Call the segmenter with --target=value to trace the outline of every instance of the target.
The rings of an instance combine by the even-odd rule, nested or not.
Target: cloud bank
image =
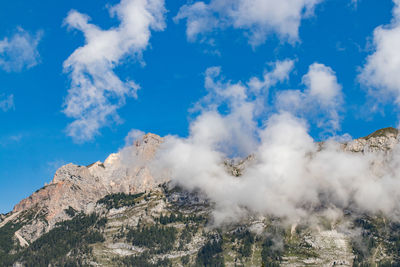
[[[119,4],[110,8],[110,16],[119,18],[120,26],[104,30],[93,24],[89,23],[90,17],[73,10],[70,12],[65,20],[65,24],[71,29],[75,29],[83,32],[85,39],[85,45],[76,49],[64,63],[64,71],[70,74],[71,86],[65,100],[63,113],[75,120],[67,128],[67,134],[78,142],[88,141],[98,134],[101,127],[120,121],[117,110],[124,105],[127,97],[137,97],[137,90],[141,87],[132,80],[121,80],[113,70],[127,58],[133,58],[140,60],[143,52],[148,46],[152,31],[162,31],[165,27],[165,13],[164,0],[122,0]]]
[[[202,1],[197,1],[193,3],[182,6],[175,18],[177,22],[186,18],[186,33],[189,41],[195,41],[217,30],[229,28],[243,30],[244,34],[248,37],[250,44],[254,46],[264,43],[270,34],[275,34],[283,41],[296,42],[299,37],[299,29],[301,20],[312,15],[315,6],[323,0],[282,0],[278,1],[272,0],[212,0],[207,4]]]
[[[356,212],[383,213],[391,218],[399,219],[400,181],[399,173],[400,159],[400,150],[396,146],[391,153],[378,152],[357,153],[344,149],[344,145],[334,140],[335,136],[322,143],[317,142],[310,136],[308,123],[303,116],[303,109],[298,109],[310,105],[316,105],[307,110],[320,120],[325,122],[321,126],[330,125],[333,129],[336,127],[338,110],[342,102],[341,88],[332,69],[319,63],[312,64],[303,78],[304,90],[289,90],[279,95],[274,105],[280,105],[265,113],[265,105],[266,92],[270,88],[286,80],[293,67],[293,61],[287,60],[273,64],[273,69],[264,73],[263,78],[251,78],[249,82],[234,82],[221,78],[220,68],[214,67],[206,70],[205,85],[209,94],[199,102],[200,115],[190,124],[190,135],[186,138],[175,136],[167,136],[160,148],[152,165],[152,171],[160,180],[170,176],[173,183],[190,190],[200,190],[215,204],[214,219],[216,224],[235,221],[251,214],[262,214],[280,217],[292,222],[309,219],[316,216],[340,216],[343,210],[348,209]],[[242,158],[250,153],[254,155],[253,159],[246,163],[246,167],[240,177],[236,177],[227,170],[226,159]],[[292,92],[295,96],[295,108],[282,108],[282,98],[291,96]]]
[[[8,72],[19,72],[24,69],[28,69],[35,66],[39,63],[40,59],[39,53],[37,49],[42,36],[42,32],[40,31],[33,35],[21,28],[18,28],[16,33],[9,37],[6,37],[2,40],[0,40],[0,68]]]

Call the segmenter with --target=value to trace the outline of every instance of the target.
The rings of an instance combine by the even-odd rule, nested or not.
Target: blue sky
[[[304,77],[313,63],[317,62],[331,69],[341,87],[343,99],[338,110],[340,126],[329,134],[339,136],[347,133],[354,137],[364,136],[379,128],[398,125],[398,110],[396,78],[391,76],[398,68],[396,59],[397,29],[396,1],[358,0],[293,1],[299,4],[299,24],[294,26],[281,18],[265,22],[263,18],[272,14],[261,14],[261,21],[244,13],[248,10],[236,10],[242,20],[224,13],[216,6],[224,0],[204,1],[206,15],[193,8],[199,1],[172,1],[148,0],[157,4],[152,27],[144,24],[144,33],[149,34],[148,39],[136,41],[134,33],[131,37],[126,34],[132,27],[128,25],[126,33],[120,24],[121,20],[130,21],[128,15],[110,17],[109,9],[121,2],[92,0],[80,1],[38,1],[16,0],[4,2],[0,12],[0,146],[0,212],[8,212],[18,202],[51,180],[57,167],[70,162],[85,165],[105,158],[125,145],[125,138],[132,128],[163,135],[174,134],[187,137],[189,124],[195,115],[189,111],[208,92],[204,86],[205,72],[209,67],[220,66],[224,77],[233,83],[249,81],[251,77],[261,78],[265,70],[270,70],[272,62],[293,59],[294,65],[288,79],[268,89],[271,109],[277,92],[289,89],[305,90]],[[68,58],[78,74],[82,66],[102,76],[106,70],[122,81],[120,97],[105,95],[106,103],[86,109],[78,108],[66,113],[71,94],[67,91],[75,84],[70,69],[63,67]],[[81,28],[72,26],[83,14],[90,16],[90,23],[102,29],[122,29],[110,39],[119,41],[115,47],[94,53],[112,54],[113,59],[98,68],[104,62],[102,57],[86,63],[86,53],[91,52],[90,48],[81,53],[80,57],[70,58],[76,50],[86,44]],[[79,119],[89,123],[97,123],[93,131],[82,137],[80,133],[90,126],[81,127],[75,134],[67,127]],[[317,140],[326,137],[326,131],[310,119],[310,133]],[[392,38],[374,37],[374,30],[382,25],[392,33]],[[187,24],[190,20],[200,23],[201,27],[193,35],[187,34]],[[88,88],[79,82],[74,91],[80,100]],[[134,81],[141,88],[137,91],[126,84],[126,80]],[[389,55],[391,60],[382,66],[380,58]],[[110,114],[103,110],[112,106],[118,108]],[[73,17],[70,10],[76,10],[80,17]],[[312,6],[313,10],[306,14],[305,8]],[[98,114],[105,114],[106,119],[97,118]],[[276,5],[266,0],[262,5]],[[132,46],[126,48],[122,46],[131,42]],[[183,5],[189,11],[184,14]],[[125,0],[126,3],[141,1]],[[89,81],[94,81],[89,72]]]

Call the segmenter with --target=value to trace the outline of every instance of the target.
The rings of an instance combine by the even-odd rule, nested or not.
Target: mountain
[[[188,191],[172,182],[166,172],[163,179],[154,179],[151,170],[151,163],[164,139],[154,134],[147,134],[132,146],[110,156],[103,162],[97,162],[88,166],[69,164],[58,169],[51,183],[38,190],[15,206],[12,212],[0,216],[0,266],[336,266],[400,266],[400,223],[382,214],[359,213],[353,210],[343,210],[342,218],[317,217],[314,224],[302,222],[288,223],[284,219],[257,213],[252,213],[238,221],[215,226],[212,212],[215,205],[202,190]],[[399,141],[399,131],[393,128],[384,128],[365,137],[342,143],[342,149],[350,153],[392,153]],[[240,179],[243,172],[256,158],[252,155],[242,160],[227,160],[222,163],[234,179]],[[320,143],[322,151],[325,144]]]

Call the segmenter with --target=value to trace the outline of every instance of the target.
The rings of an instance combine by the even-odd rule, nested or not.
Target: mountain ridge
[[[236,236],[235,224],[228,226],[222,226],[223,234],[217,238],[213,235],[220,235],[216,228],[207,226],[212,223],[211,209],[213,205],[202,192],[188,192],[182,189],[168,188],[169,179],[157,180],[151,174],[148,164],[153,158],[164,139],[154,134],[146,134],[127,149],[110,155],[103,163],[99,161],[87,166],[68,164],[58,169],[51,183],[42,188],[17,204],[11,213],[0,215],[0,241],[2,229],[13,225],[17,228],[9,238],[16,241],[15,254],[10,250],[11,255],[19,255],[17,251],[24,251],[58,229],[64,223],[83,215],[82,220],[86,220],[85,214],[97,214],[87,233],[100,237],[95,242],[106,242],[106,245],[91,245],[94,255],[85,257],[105,257],[102,265],[112,265],[106,251],[119,257],[130,257],[132,261],[144,260],[148,263],[162,261],[166,257],[170,260],[180,259],[182,266],[186,266],[181,259],[189,255],[189,264],[197,264],[202,250],[209,245],[216,244],[228,236]],[[289,239],[284,241],[297,252],[294,258],[286,254],[271,256],[259,255],[255,264],[253,256],[249,264],[247,252],[243,254],[231,251],[235,256],[242,255],[245,266],[263,264],[267,258],[270,264],[279,264],[283,266],[299,266],[299,251],[324,250],[318,257],[314,256],[309,259],[311,266],[319,266],[326,261],[330,264],[337,261],[346,266],[355,266],[356,259],[352,237],[336,229],[338,222],[332,222],[332,226],[327,227],[328,230],[304,229],[297,225],[290,225]],[[175,252],[150,251],[151,256],[142,257],[147,243],[135,244],[135,239],[129,239],[131,231],[145,231],[141,224],[156,228],[159,223],[168,225],[183,235],[182,226],[197,227],[193,235],[194,240],[183,246],[191,246],[190,253],[179,251],[178,247],[173,246]],[[351,153],[387,153],[395,148],[399,141],[399,130],[392,128],[383,128],[365,137],[352,140],[343,144],[343,149]],[[251,232],[250,237],[240,236],[238,243],[246,242],[247,238],[252,241],[253,249],[266,249],[263,245],[259,248],[253,238],[266,238],[253,233],[267,231],[276,219],[254,215],[254,218],[242,221],[244,229]],[[254,155],[238,161],[228,160],[222,163],[233,177],[240,177],[249,162],[254,161]],[[293,239],[297,230],[301,232],[296,238],[303,238],[310,248],[301,248]],[[112,222],[99,229],[94,227],[100,218]],[[118,234],[108,235],[106,229],[123,233],[121,239]],[[125,157],[136,164],[127,167],[123,161]],[[227,257],[223,252],[224,265],[229,265]],[[218,267],[221,259],[216,256],[221,252],[214,254]],[[223,251],[231,246],[226,239]],[[164,235],[163,229],[153,228]],[[338,253],[338,249],[342,249],[346,253]],[[130,248],[129,242],[133,242],[134,246]],[[115,237],[120,243],[114,243]],[[382,259],[374,259],[381,263]],[[351,224],[355,224],[352,217]],[[328,245],[332,242],[337,245]],[[121,216],[123,223],[119,222]],[[134,233],[140,236],[140,232]],[[394,255],[389,259],[395,259]]]

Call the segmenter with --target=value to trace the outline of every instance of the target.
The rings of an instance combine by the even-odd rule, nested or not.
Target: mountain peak
[[[364,139],[369,140],[367,139],[381,137],[396,138],[399,134],[399,130],[393,127],[385,127],[387,128],[383,128],[376,131],[363,138]]]
[[[345,145],[345,150],[353,152],[369,152],[388,151],[394,148],[398,144],[399,140],[399,130],[395,128],[391,127],[386,127],[388,128],[383,128],[376,131],[364,137],[357,139],[352,140]]]
[[[57,170],[51,183],[37,191],[27,198],[23,200],[14,207],[13,213],[16,213],[31,209],[41,210],[45,216],[49,228],[53,227],[57,222],[69,218],[65,210],[71,207],[75,210],[80,211],[91,209],[90,203],[94,203],[99,199],[110,193],[120,193],[133,194],[154,188],[156,183],[149,170],[146,165],[154,156],[159,145],[163,142],[163,138],[154,134],[148,133],[138,140],[131,146],[125,148],[117,153],[110,154],[104,162],[98,161],[87,166],[81,166],[70,163],[63,166]],[[32,233],[38,229],[31,229],[30,235],[33,239],[39,236],[39,233]]]

